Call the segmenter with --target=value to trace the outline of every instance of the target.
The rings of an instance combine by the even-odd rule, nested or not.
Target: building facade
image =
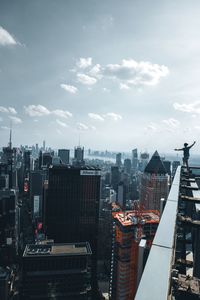
[[[144,255],[142,258],[139,251],[141,239],[146,239],[145,246],[147,252],[150,248],[159,222],[159,211],[138,211],[134,210],[134,211],[121,212],[113,213],[113,240],[112,249],[111,270],[109,294],[110,300],[133,300],[136,292],[141,273],[140,269],[143,270],[144,260]]]
[[[100,169],[93,167],[56,166],[54,166],[49,168],[49,177],[48,188],[46,191],[47,196],[44,205],[44,216],[45,218],[44,223],[46,230],[47,237],[58,243],[79,242],[83,242],[87,241],[90,243],[92,251],[92,280],[93,290],[97,289],[96,274],[97,276],[97,249],[98,227],[100,192]]]
[[[90,268],[89,270],[90,262],[91,250],[88,243],[76,243],[72,244],[41,244],[27,245],[24,252],[22,260],[22,283],[20,299],[28,300],[29,299],[37,299],[44,300],[51,299],[86,300],[92,299],[91,298]]]
[[[167,199],[168,191],[168,177],[167,172],[163,164],[157,151],[153,154],[153,155],[146,167],[143,174],[141,178],[140,195],[140,202],[143,208],[149,210],[147,209],[151,209],[160,210],[160,199],[162,198]]]

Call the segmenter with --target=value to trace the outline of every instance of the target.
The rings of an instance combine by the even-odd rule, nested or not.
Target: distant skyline
[[[142,151],[148,149],[151,153],[156,149],[162,153],[172,153],[174,148],[181,147],[184,142],[192,143],[195,139],[197,143],[190,153],[199,153],[200,143],[198,139],[200,132],[200,87],[199,83],[200,73],[200,21],[199,17],[200,1],[185,1],[111,0],[106,1],[90,0],[36,0],[32,1],[22,0],[15,1],[7,0],[0,0],[0,126],[1,146],[8,144],[10,122],[13,129],[13,145],[42,143],[46,139],[46,144],[56,148],[72,148],[78,144],[80,134],[81,144],[87,148],[104,150],[127,151],[137,147]]]

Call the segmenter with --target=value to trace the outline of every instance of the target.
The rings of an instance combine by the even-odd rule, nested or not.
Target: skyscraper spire
[[[11,150],[12,146],[12,121],[10,124],[10,133],[8,146]]]

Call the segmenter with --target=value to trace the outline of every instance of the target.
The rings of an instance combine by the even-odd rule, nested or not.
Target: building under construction
[[[136,210],[123,212],[113,212],[113,235],[112,248],[111,271],[110,282],[109,297],[113,300],[133,300],[134,298],[141,275],[145,258],[145,254],[151,246],[155,234],[159,223],[159,212],[155,210],[142,211],[140,209]]]

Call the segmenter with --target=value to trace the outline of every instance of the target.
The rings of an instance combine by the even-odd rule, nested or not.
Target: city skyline
[[[16,3],[10,1],[0,0],[0,132],[2,143],[7,145],[11,121],[13,129],[13,145],[42,143],[44,139],[54,148],[68,147],[73,148],[81,136],[81,144],[88,148],[128,151],[135,147],[153,152],[156,148],[161,152],[171,153],[175,147],[181,147],[186,140],[189,144],[198,138],[200,127],[198,117],[200,110],[198,79],[200,62],[198,56],[200,46],[198,9],[200,5],[196,0],[192,5],[185,0],[180,3],[171,1],[155,1],[151,4],[147,1],[128,1],[124,4],[119,1],[69,1],[58,1],[49,0],[29,2],[21,0]],[[198,153],[198,140],[197,145],[192,149],[192,153]],[[163,144],[163,139],[168,142]]]

